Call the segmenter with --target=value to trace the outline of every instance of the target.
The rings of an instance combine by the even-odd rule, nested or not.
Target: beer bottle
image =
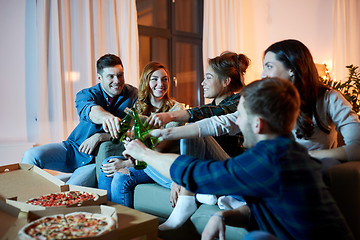
[[[134,139],[138,139],[146,145],[147,147],[152,148],[153,148],[150,143],[150,147],[146,142],[148,142],[142,137],[144,137],[143,133],[147,131],[146,130],[140,119],[140,118],[135,108],[132,108],[134,121]],[[134,168],[137,170],[141,170],[146,168],[148,163],[141,161],[135,159]]]
[[[123,111],[128,114],[121,120],[120,125],[120,136],[119,138],[115,138],[111,137],[110,140],[112,143],[117,144],[120,142],[122,142],[126,135],[126,132],[130,129],[131,125],[132,116],[131,111],[131,110],[127,108]]]

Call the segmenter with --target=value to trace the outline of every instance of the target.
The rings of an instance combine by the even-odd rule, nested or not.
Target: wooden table
[[[115,208],[117,212],[118,223],[118,227],[115,231],[111,232],[111,239],[135,239],[158,240],[157,232],[158,234],[158,218],[154,216],[120,205],[114,203],[108,202],[107,205]],[[8,228],[3,225],[7,230],[6,234],[5,232],[0,233],[0,238],[12,240],[17,239],[17,234],[20,229],[27,223],[27,212],[19,212],[18,218],[8,219],[7,224]]]
[[[157,233],[158,235],[158,218],[152,215],[135,210],[121,205],[107,202],[109,203],[107,205],[114,207],[116,209],[117,213],[118,220],[117,239],[129,239],[146,236],[146,240],[157,240],[158,238]]]

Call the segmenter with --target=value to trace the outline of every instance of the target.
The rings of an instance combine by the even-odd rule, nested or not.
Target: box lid
[[[106,190],[70,185],[64,185],[64,182],[60,180],[43,170],[33,165],[19,163],[0,167],[0,179],[1,183],[0,188],[0,199],[6,199],[7,203],[16,207],[23,211],[36,210],[42,210],[46,208],[25,203],[27,200],[51,193],[61,192],[73,190],[76,191],[84,191],[98,194],[100,198],[96,201],[88,201],[83,204],[86,205],[96,205],[108,202],[107,201],[107,194]]]

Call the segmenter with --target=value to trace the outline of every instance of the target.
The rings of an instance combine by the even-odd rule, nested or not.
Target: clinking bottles
[[[131,111],[132,112],[129,108],[127,108],[123,111],[128,114],[121,120],[120,125],[120,137],[118,138],[113,138],[111,137],[110,139],[112,143],[117,144],[122,141],[125,137],[126,136],[126,132],[130,129],[131,125],[132,115]]]
[[[149,146],[149,141],[145,140],[143,135],[146,131],[147,132],[141,121],[139,116],[135,108],[132,108],[133,115],[134,121],[134,139],[138,139],[143,142],[146,146],[153,149],[153,148],[151,141]],[[148,163],[141,161],[135,159],[134,168],[137,170],[141,170],[146,168]]]

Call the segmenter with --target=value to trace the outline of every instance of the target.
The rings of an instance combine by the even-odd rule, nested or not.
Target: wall
[[[243,32],[246,33],[243,46],[244,52],[252,60],[252,64],[249,69],[246,76],[247,82],[249,82],[260,77],[262,70],[262,59],[264,50],[273,43],[282,40],[291,38],[301,40],[310,50],[316,63],[321,63],[325,62],[331,65],[333,45],[333,10],[334,0],[304,0],[300,1],[290,0],[244,0],[242,3]]]
[[[0,60],[1,83],[0,94],[0,109],[1,113],[0,118],[0,164],[4,164],[18,161],[22,154],[21,152],[32,145],[25,143],[27,139],[25,99],[25,8],[26,0],[0,0],[0,30],[1,34],[0,43],[0,51],[1,55]]]

